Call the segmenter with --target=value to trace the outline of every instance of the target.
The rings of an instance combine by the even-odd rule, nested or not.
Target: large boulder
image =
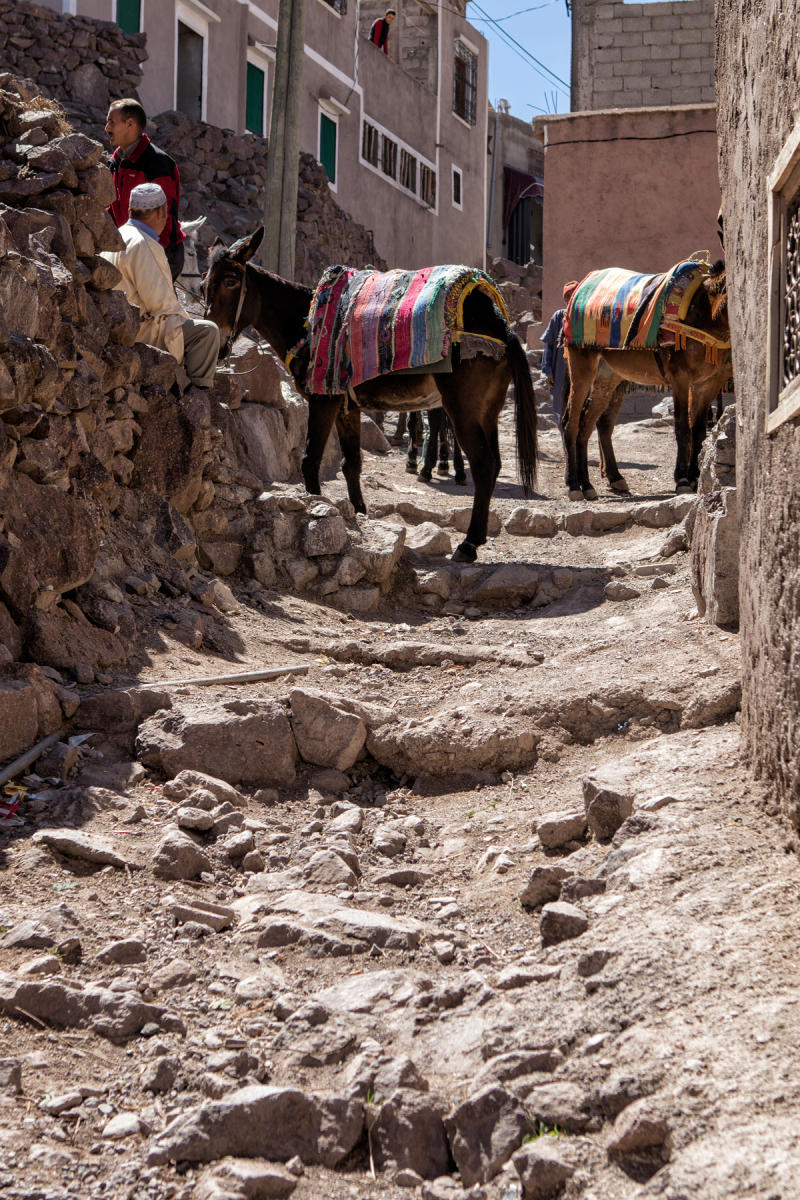
[[[348,1155],[361,1136],[364,1121],[363,1106],[359,1101],[340,1097],[308,1094],[296,1089],[252,1085],[233,1092],[222,1099],[201,1104],[176,1118],[153,1141],[148,1158],[149,1165],[160,1165],[170,1161],[207,1162],[228,1156],[257,1157],[286,1161],[298,1155],[305,1164],[318,1164],[333,1168]]]
[[[209,773],[231,784],[243,783],[265,786],[285,786],[294,782],[297,748],[287,714],[280,703],[271,699],[230,700],[199,711],[175,709],[168,713],[158,713],[142,724],[137,739],[137,750],[143,762],[162,771],[170,777],[188,769]]]

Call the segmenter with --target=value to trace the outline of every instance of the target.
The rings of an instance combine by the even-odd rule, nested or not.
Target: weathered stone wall
[[[44,94],[56,98],[67,106],[76,105],[100,122],[98,130],[102,128],[109,100],[125,96],[137,96],[141,78],[141,64],[147,57],[144,34],[126,36],[116,24],[79,16],[65,17],[44,6],[23,0],[0,0],[0,66],[18,75],[32,78]]]
[[[714,102],[714,0],[667,0],[661,3],[634,4],[619,0],[573,0],[573,35],[571,107],[573,111]]]
[[[71,130],[58,106],[7,74],[0,80],[0,762],[61,726],[79,704],[71,682],[107,681],[136,654],[139,635],[151,636],[155,609],[175,601],[166,618],[173,636],[195,647],[202,645],[210,620],[233,598],[218,577],[235,573],[256,596],[271,586],[308,590],[351,609],[370,610],[386,590],[403,548],[404,529],[355,517],[350,504],[336,505],[274,482],[297,477],[308,412],[281,365],[264,347],[244,345],[236,372],[220,374],[212,392],[177,388],[175,359],[135,341],[139,316],[116,287],[120,276],[99,252],[121,248],[119,233],[105,209],[114,191],[100,143]]]
[[[746,746],[758,772],[774,780],[781,803],[796,825],[800,820],[800,692],[797,685],[797,657],[800,650],[800,539],[797,532],[800,509],[800,461],[796,423],[783,424],[772,436],[765,433],[768,275],[767,178],[784,143],[795,126],[800,85],[800,9],[781,0],[766,0],[757,6],[738,0],[717,0],[718,123],[731,326],[738,409],[737,468],[741,530],[741,630],[743,661],[742,727]]]
[[[207,245],[216,233],[228,240],[250,232],[263,221],[267,141],[252,134],[239,135],[190,118],[176,111],[160,114],[150,125],[154,140],[180,163],[182,190],[181,216],[188,218],[205,215],[210,221],[206,237]],[[376,251],[372,232],[365,229],[339,208],[331,193],[323,167],[308,153],[300,156],[296,251],[296,279],[313,285],[329,265],[339,262],[358,267],[370,264],[380,268],[386,265]]]

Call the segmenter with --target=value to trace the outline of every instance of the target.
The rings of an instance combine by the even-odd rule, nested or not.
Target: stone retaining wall
[[[68,106],[75,105],[99,121],[98,130],[102,129],[109,100],[123,96],[137,97],[141,76],[141,64],[147,57],[144,34],[126,36],[116,24],[79,16],[63,16],[47,7],[22,0],[0,0],[0,66],[18,75],[33,79],[43,94],[57,99]]]
[[[358,611],[373,609],[389,586],[405,540],[402,526],[357,518],[347,501],[339,506],[274,483],[297,476],[308,411],[278,361],[264,348],[244,344],[236,373],[220,373],[213,391],[178,390],[174,358],[135,341],[139,316],[116,287],[120,275],[99,253],[120,248],[121,238],[105,208],[114,191],[100,143],[73,131],[56,104],[6,74],[0,80],[0,763],[61,726],[79,704],[72,682],[108,681],[137,654],[139,636],[153,637],[153,621],[187,644],[198,647],[234,598],[220,578],[237,572],[258,606],[266,588],[304,589]]]

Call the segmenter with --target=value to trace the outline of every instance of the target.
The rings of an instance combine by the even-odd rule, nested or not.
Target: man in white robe
[[[130,219],[118,230],[125,241],[125,250],[103,252],[103,256],[118,269],[122,277],[119,288],[124,291],[130,303],[140,309],[140,324],[136,339],[171,353],[182,364],[190,382],[199,387],[209,388],[213,385],[219,350],[219,329],[213,322],[191,319],[176,296],[166,255],[158,240],[167,220],[167,198],[159,183],[143,183],[134,188],[130,195]]]

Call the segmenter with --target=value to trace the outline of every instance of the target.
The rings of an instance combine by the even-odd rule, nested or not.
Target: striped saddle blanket
[[[393,270],[386,273],[335,266],[328,269],[317,286],[309,312],[307,342],[309,357],[304,389],[311,394],[339,394],[366,381],[391,372],[426,367],[447,358],[453,341],[463,329],[464,300],[476,289],[483,291],[507,319],[504,303],[495,283],[481,270],[460,265],[444,265],[413,271]]]
[[[572,345],[613,349],[651,349],[675,344],[675,333],[663,327],[664,321],[684,321],[690,304],[709,268],[703,261],[688,260],[680,263],[664,274],[648,275],[638,274],[619,268],[609,268],[592,272],[582,280],[569,302],[565,316],[565,342]]]

